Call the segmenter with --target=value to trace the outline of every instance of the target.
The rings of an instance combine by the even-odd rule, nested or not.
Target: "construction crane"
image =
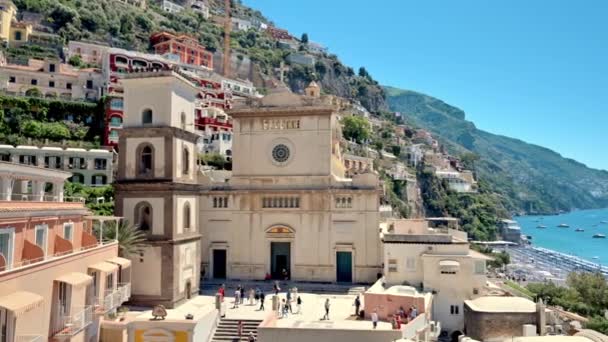
[[[231,39],[230,35],[232,26],[231,19],[231,0],[225,0],[225,11],[224,34],[224,44],[223,67],[223,72],[225,77],[230,77],[230,39]]]

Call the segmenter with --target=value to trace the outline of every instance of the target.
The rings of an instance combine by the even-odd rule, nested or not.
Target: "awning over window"
[[[63,282],[71,285],[74,286],[89,285],[88,284],[92,283],[93,279],[92,277],[86,274],[78,272],[74,272],[66,274],[65,274],[54,280],[56,281]]]
[[[439,262],[440,270],[441,271],[458,271],[460,267],[460,263],[458,261],[452,260],[442,260]]]
[[[440,267],[459,267],[460,265],[461,264],[457,261],[453,260],[441,260],[439,263]]]
[[[111,263],[107,262],[102,262],[92,265],[90,265],[89,268],[95,270],[100,271],[106,273],[111,273],[118,269],[118,265],[116,264]]]
[[[131,265],[131,260],[124,258],[118,257],[114,257],[105,261],[107,261],[107,262],[118,265],[124,268],[132,266]]]
[[[0,307],[4,308],[13,313],[17,317],[18,317],[34,309],[42,307],[44,302],[44,298],[37,294],[31,292],[23,291],[19,291],[0,298]]]

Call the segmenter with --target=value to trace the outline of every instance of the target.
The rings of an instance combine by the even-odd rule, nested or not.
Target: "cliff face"
[[[589,168],[585,165],[564,157],[549,149],[504,136],[496,135],[477,129],[473,123],[466,120],[464,111],[430,96],[411,91],[386,87],[387,97],[391,110],[401,112],[407,121],[430,131],[445,144],[449,151],[456,156],[473,153],[480,158],[474,164],[479,179],[487,183],[493,191],[501,194],[506,207],[512,211],[524,213],[548,213],[566,210],[605,207],[608,203],[608,172]]]
[[[314,68],[310,68],[298,66],[292,66],[288,76],[288,83],[293,92],[303,92],[304,88],[314,79],[320,84],[323,92],[358,101],[371,112],[380,112],[389,110],[384,91],[376,82],[368,78],[355,75],[352,69],[345,66],[334,57],[330,56],[326,57],[324,56],[318,58]]]

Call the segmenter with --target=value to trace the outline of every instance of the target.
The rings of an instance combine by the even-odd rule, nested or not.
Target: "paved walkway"
[[[352,322],[352,325],[368,327],[364,324],[369,323],[369,330],[373,327],[371,321],[359,321],[354,317],[355,309],[354,305],[355,295],[329,295],[305,293],[300,293],[302,304],[301,312],[297,313],[297,307],[295,303],[295,298],[292,302],[292,309],[294,313],[290,313],[285,317],[279,319],[279,324],[282,325],[300,324],[314,322],[333,324],[337,323],[341,326],[347,325]],[[250,305],[247,298],[238,308],[234,308],[234,297],[229,297],[225,298],[226,304],[226,319],[265,319],[272,309],[272,298],[275,294],[271,294],[266,296],[265,305],[265,311],[259,311],[259,304],[254,305]],[[324,307],[326,298],[330,298],[330,309],[329,320],[322,319],[325,312]],[[391,329],[390,323],[380,322],[377,329]],[[282,292],[278,294],[280,299],[286,299],[286,293]],[[360,298],[363,303],[363,295]]]

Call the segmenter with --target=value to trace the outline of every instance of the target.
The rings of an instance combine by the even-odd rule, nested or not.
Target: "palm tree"
[[[103,240],[112,240],[116,239],[118,243],[120,257],[127,257],[139,253],[143,247],[147,244],[146,234],[136,226],[130,225],[128,221],[122,220],[118,226],[118,234],[116,230],[117,225],[113,222],[104,224],[103,235]],[[100,236],[98,232],[99,226],[94,227],[97,231],[96,236]]]

